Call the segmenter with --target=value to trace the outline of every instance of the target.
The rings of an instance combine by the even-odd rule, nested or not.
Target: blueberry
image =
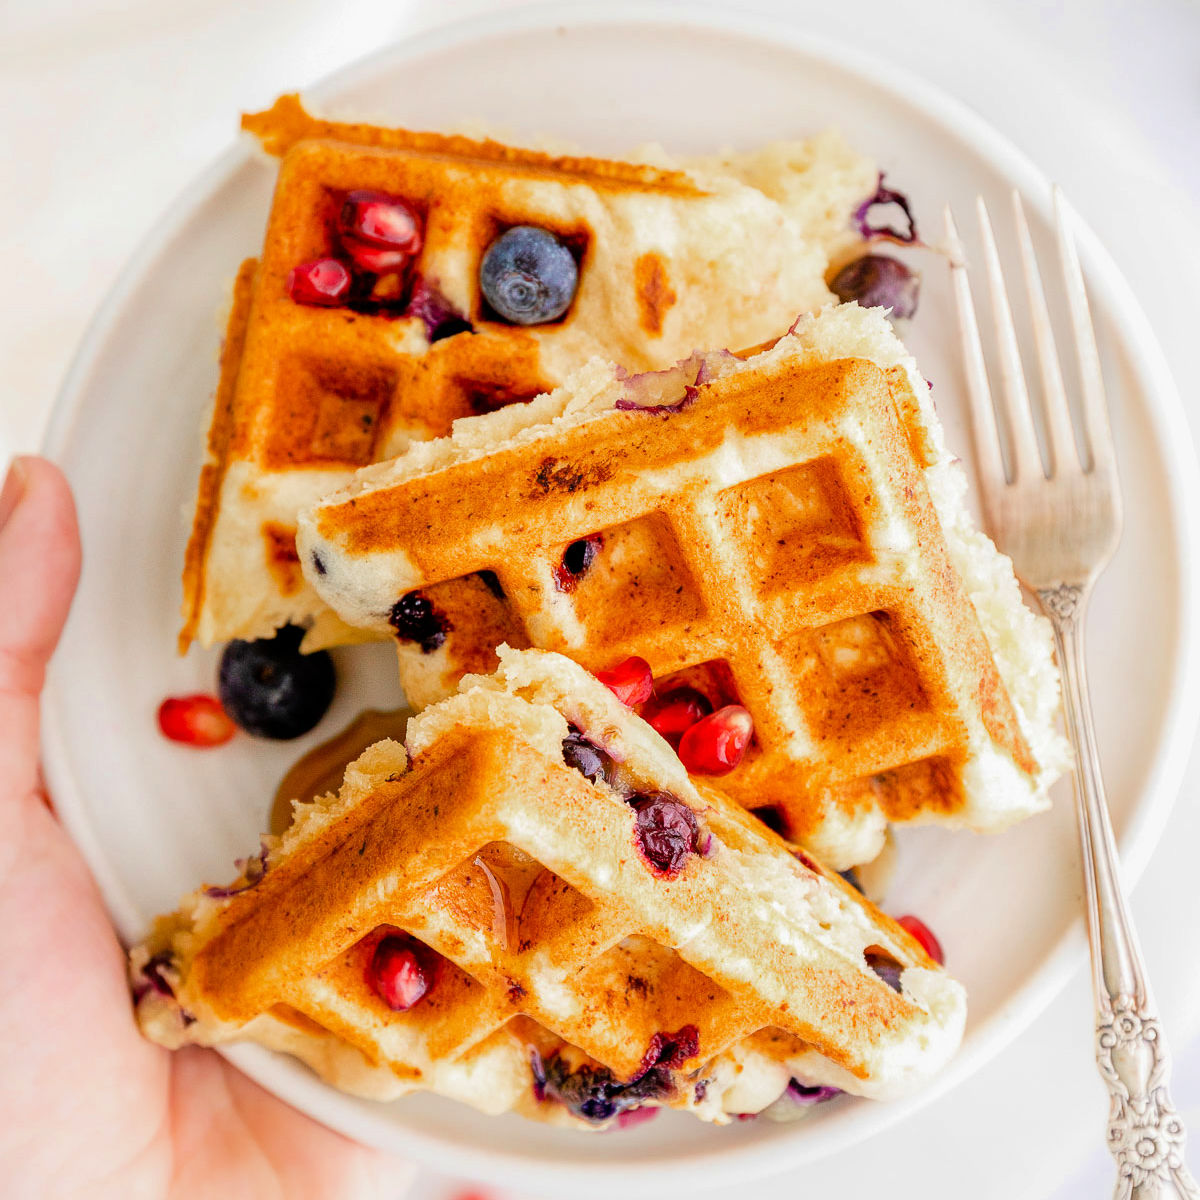
[[[610,756],[574,728],[562,742],[562,751],[564,760],[567,765],[575,768],[591,782],[595,783],[601,779],[609,780],[614,763]]]
[[[689,855],[698,849],[699,828],[694,814],[690,808],[681,801],[666,792],[637,793],[627,801],[636,812],[635,829],[635,840],[645,859],[660,874],[669,877],[679,873],[683,868]]]
[[[389,622],[400,639],[418,643],[423,653],[432,653],[444,644],[447,632],[452,628],[448,619],[438,611],[428,597],[418,590],[403,595],[393,606],[389,614]]]
[[[534,325],[554,321],[567,310],[575,294],[578,282],[578,272],[574,257],[564,243],[547,230],[530,226],[517,226],[508,230],[493,242],[484,255],[480,267],[480,286],[487,304],[503,319],[521,325]]]
[[[171,983],[164,974],[164,968],[178,972],[178,966],[171,951],[160,951],[147,960],[141,969],[142,978],[146,981],[142,994],[151,989],[163,996],[174,998],[175,992]]]
[[[864,892],[863,887],[856,871],[853,867],[839,872],[840,876],[860,893]]]
[[[551,570],[556,590],[563,593],[570,593],[574,591],[579,581],[587,572],[595,558],[601,544],[601,535],[595,535],[570,543],[563,554],[561,562]]]
[[[797,1104],[803,1106],[809,1106],[824,1103],[843,1093],[841,1089],[827,1085],[805,1085],[792,1078],[785,1094]]]
[[[334,667],[328,652],[303,654],[298,650],[305,631],[290,624],[277,632],[274,638],[250,641],[234,640],[225,649],[219,669],[219,695],[226,712],[243,729],[256,736],[285,740],[297,737],[313,728],[326,712],[333,698],[336,682]]]
[[[844,266],[834,277],[829,286],[836,296],[845,303],[853,300],[866,307],[882,307],[890,309],[894,318],[908,318],[917,311],[920,284],[919,277],[899,260],[884,255],[868,254]]]
[[[625,1111],[642,1106],[649,1101],[663,1099],[674,1094],[675,1082],[668,1070],[658,1067],[646,1071],[628,1083],[620,1083],[607,1068],[584,1064],[571,1072],[561,1058],[556,1056],[544,1064],[544,1078],[540,1084],[542,1094],[560,1102],[573,1114],[592,1123],[602,1123]]]
[[[902,992],[901,976],[903,968],[893,960],[877,953],[868,953],[866,957],[867,965],[891,988],[897,992]]]

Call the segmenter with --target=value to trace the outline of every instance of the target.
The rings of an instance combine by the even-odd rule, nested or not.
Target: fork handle
[[[1077,761],[1074,788],[1078,811],[1096,1013],[1096,1060],[1110,1095],[1108,1146],[1119,1168],[1114,1196],[1119,1200],[1171,1199],[1200,1200],[1200,1192],[1184,1161],[1185,1128],[1169,1096],[1170,1057],[1149,988],[1139,943],[1120,883],[1117,854],[1104,792],[1089,699],[1084,648],[1084,624],[1091,582],[1080,584],[1063,583],[1038,590],[1039,598],[1053,625],[1063,680],[1066,718]]]

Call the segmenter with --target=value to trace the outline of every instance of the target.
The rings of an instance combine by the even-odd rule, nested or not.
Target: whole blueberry
[[[885,255],[868,254],[844,266],[834,277],[829,286],[842,302],[855,301],[865,307],[882,307],[890,309],[893,317],[908,318],[914,315],[918,304],[920,284],[919,277],[899,260]]]
[[[480,265],[480,286],[488,305],[503,319],[521,325],[534,325],[554,321],[567,310],[575,294],[578,283],[578,270],[570,249],[558,238],[547,230],[531,226],[516,226],[506,231],[489,246]]]
[[[328,652],[303,654],[298,650],[305,631],[290,625],[281,629],[273,638],[250,641],[234,640],[228,644],[221,659],[218,684],[221,703],[231,718],[251,735],[281,740],[292,739],[312,729],[326,712],[334,695],[336,680],[333,664]]]

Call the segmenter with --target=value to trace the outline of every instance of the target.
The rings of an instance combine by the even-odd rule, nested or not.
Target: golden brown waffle
[[[354,468],[400,453],[411,440],[446,435],[454,419],[532,398],[597,353],[637,369],[666,365],[699,344],[751,345],[778,334],[799,312],[829,299],[823,280],[831,259],[854,241],[848,216],[874,185],[874,169],[831,134],[683,171],[536,152],[485,141],[314,120],[292,96],[243,122],[282,163],[261,259],[244,265],[238,279],[185,569],[182,644],[266,635],[287,622],[311,624],[308,648],[359,638],[324,608],[296,568],[293,543],[297,510],[344,482]],[[438,315],[423,319],[410,303],[390,310],[364,299],[356,308],[306,306],[290,300],[286,281],[293,266],[334,252],[333,229],[341,199],[353,189],[372,189],[402,198],[421,214],[425,240],[410,277],[411,296],[437,297]],[[578,257],[580,282],[573,304],[559,321],[529,328],[507,324],[486,310],[476,281],[480,259],[497,234],[518,223],[542,226],[562,237]],[[737,179],[739,164],[755,185]]]
[[[669,1105],[717,1121],[768,1106],[794,1079],[880,1097],[904,1092],[940,1068],[958,1044],[964,1016],[963,989],[930,961],[915,940],[845,883],[793,849],[714,789],[696,789],[665,742],[582,669],[556,654],[507,651],[496,677],[467,679],[462,692],[410,721],[405,745],[380,742],[349,767],[341,794],[298,807],[296,823],[281,841],[266,838],[264,853],[232,888],[194,894],[131,955],[140,1022],[149,1035],[170,1045],[248,1038],[297,1054],[335,1085],[382,1099],[426,1088],[484,1108],[566,1123],[598,1122],[633,1104]],[[442,956],[428,995],[408,1011],[393,1012],[366,982],[379,940],[402,931]],[[640,852],[630,795],[666,792],[693,813],[699,829],[677,874],[663,874]],[[564,761],[564,740],[572,728],[611,755],[611,775],[594,783]],[[876,970],[884,963],[903,969],[893,989]]]
[[[505,621],[535,645],[565,653],[595,671],[637,654],[650,662],[659,695],[681,682],[697,686],[713,704],[744,704],[754,719],[754,745],[721,787],[751,809],[772,808],[792,835],[840,869],[875,856],[887,821],[930,821],[994,830],[1043,807],[1053,761],[1040,762],[1029,741],[1057,750],[1052,725],[1058,690],[1046,630],[1021,604],[1010,566],[946,498],[940,516],[930,488],[946,491],[944,452],[916,371],[879,315],[847,305],[824,313],[772,350],[743,361],[721,352],[682,369],[630,381],[599,364],[525,411],[460,424],[455,436],[365,472],[301,518],[301,565],[326,601],[355,626],[400,635],[402,682],[416,705],[452,688],[464,661],[477,661]],[[506,618],[483,621],[444,602],[449,582],[482,570],[494,574]],[[567,547],[594,538],[595,556],[581,577],[561,581]],[[834,346],[874,353],[888,370],[864,357],[831,357]],[[1026,710],[1019,719],[1005,685],[1017,678]],[[978,594],[991,626],[986,637],[970,593]],[[633,398],[669,409],[618,411]],[[1010,666],[1002,678],[992,646]]]

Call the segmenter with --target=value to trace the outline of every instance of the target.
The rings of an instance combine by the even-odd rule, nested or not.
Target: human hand
[[[142,1039],[133,1020],[124,956],[86,864],[51,812],[38,769],[39,699],[47,663],[61,632],[79,578],[80,550],[74,505],[64,476],[45,459],[16,459],[0,495],[0,1177],[11,1200],[190,1198],[205,1200],[399,1197],[407,1188],[412,1171],[319,1125],[259,1088],[213,1052],[194,1048],[171,1053]]]

